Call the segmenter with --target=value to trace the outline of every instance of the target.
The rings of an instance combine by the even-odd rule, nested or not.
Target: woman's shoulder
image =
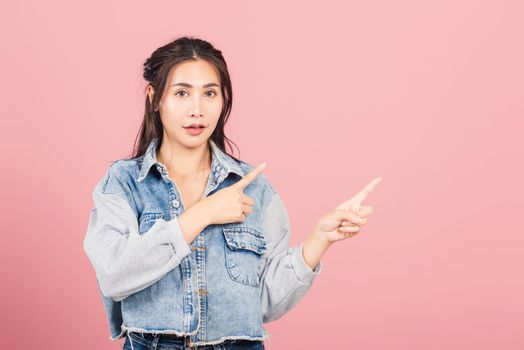
[[[129,186],[138,175],[139,170],[139,166],[141,159],[123,159],[112,160],[109,165],[107,165],[94,190],[98,190],[103,193],[118,193],[129,187]]]

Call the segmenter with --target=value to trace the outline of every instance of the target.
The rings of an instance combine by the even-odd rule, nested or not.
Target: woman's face
[[[223,102],[221,93],[219,76],[213,65],[204,60],[199,59],[195,61],[185,61],[173,67],[169,75],[164,96],[162,98],[159,105],[159,111],[164,128],[164,132],[168,139],[179,143],[188,148],[196,147],[206,142],[213,132],[221,114]],[[204,124],[203,129],[185,129],[192,124]],[[202,132],[194,133],[198,130]]]

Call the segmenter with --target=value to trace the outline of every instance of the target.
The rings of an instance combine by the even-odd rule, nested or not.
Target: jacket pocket
[[[234,281],[255,287],[259,286],[260,278],[259,264],[261,259],[261,255],[267,250],[266,243],[262,234],[257,228],[244,224],[229,224],[223,228],[224,237],[226,242],[224,246],[226,267],[229,275]]]
[[[142,213],[139,220],[139,233],[142,234],[146,233],[154,224],[158,219],[163,218],[163,214],[162,213],[154,212],[150,212],[146,213]]]

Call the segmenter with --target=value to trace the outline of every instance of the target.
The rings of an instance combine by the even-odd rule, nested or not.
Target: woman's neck
[[[173,141],[170,141],[164,138],[160,147],[157,153],[157,160],[161,163],[165,165],[170,175],[180,178],[190,178],[199,175],[204,172],[208,172],[211,166],[211,155],[207,142],[195,148],[187,148]]]

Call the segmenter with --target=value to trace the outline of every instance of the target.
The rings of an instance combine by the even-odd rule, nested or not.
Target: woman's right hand
[[[246,219],[246,215],[252,212],[252,207],[254,203],[253,199],[243,193],[244,189],[265,169],[267,163],[263,163],[254,169],[240,180],[234,184],[218,191],[197,203],[202,215],[205,216],[208,224],[224,224],[238,221],[242,222]]]

